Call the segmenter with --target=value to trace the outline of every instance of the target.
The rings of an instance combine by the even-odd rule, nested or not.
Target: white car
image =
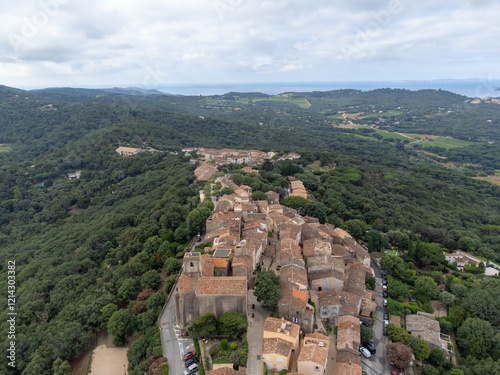
[[[387,305],[387,299],[384,299],[383,302],[383,306],[386,307]]]
[[[384,325],[386,326],[390,324],[388,320],[384,320]]]
[[[363,355],[366,358],[370,358],[371,356],[371,354],[369,350],[364,347],[360,347],[359,350]]]

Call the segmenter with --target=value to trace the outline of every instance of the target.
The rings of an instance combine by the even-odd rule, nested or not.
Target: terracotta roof
[[[214,266],[212,255],[208,254],[203,254],[202,256],[201,254],[202,271],[202,275],[205,276],[213,276]]]
[[[360,323],[359,319],[348,315],[337,317],[338,328],[337,335],[337,348],[338,350],[346,348],[357,350],[360,342]]]
[[[307,288],[308,284],[307,279],[307,272],[305,268],[294,265],[287,265],[282,267],[281,266],[280,275],[280,280],[281,284],[288,284],[292,283],[297,284],[306,288]]]
[[[247,295],[247,277],[202,277],[198,283],[197,294],[212,295]]]
[[[304,292],[293,288],[292,297],[302,299],[300,300],[307,301],[307,294]]]
[[[344,280],[344,273],[333,269],[326,269],[328,270],[312,271],[308,272],[308,277],[311,282],[317,280],[332,278],[339,280]]]
[[[279,332],[286,335],[288,332],[288,336],[295,338],[298,337],[300,330],[300,325],[287,321],[282,318],[281,319],[269,317],[265,321],[263,330],[275,333]]]
[[[315,332],[317,333],[312,333],[306,334],[304,340],[305,342],[310,341],[322,341],[324,342],[326,347],[329,347],[330,339],[329,337],[322,334]]]
[[[333,374],[336,375],[361,375],[362,373],[360,353],[354,350],[346,349],[338,350],[337,355],[337,362]]]
[[[289,341],[284,340],[279,338],[267,338],[263,340],[263,345],[262,354],[272,354],[272,353],[288,357],[290,356],[293,344]]]
[[[335,230],[334,230],[337,235],[342,238],[349,237],[351,237],[349,233],[346,231],[340,228],[335,228]]]
[[[198,278],[191,274],[187,275],[189,274],[182,273],[179,277],[177,285],[179,292],[184,293],[192,291],[194,292],[195,290],[196,280],[197,282]]]
[[[232,263],[232,267],[240,267],[242,266],[247,267],[251,269],[253,269],[253,262],[254,264],[252,257],[248,256],[235,256]]]
[[[316,344],[311,344],[309,345],[303,345],[300,352],[297,362],[304,362],[309,361],[320,366],[326,366],[326,362],[328,355],[328,347],[321,347]]]
[[[227,267],[229,262],[228,258],[213,258],[213,261],[214,267],[221,268],[225,268]]]

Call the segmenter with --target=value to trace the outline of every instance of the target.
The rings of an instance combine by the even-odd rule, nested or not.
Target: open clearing
[[[481,177],[473,177],[476,179],[487,181],[497,185],[500,185],[500,175],[493,175],[495,176]]]
[[[10,150],[10,146],[3,144],[1,145],[0,146],[0,152],[9,152]]]
[[[94,350],[92,355],[91,374],[94,375],[120,375],[127,374],[128,361],[127,357],[128,347],[120,348],[115,347],[112,343],[112,336],[110,335],[100,334],[98,340],[98,345]]]

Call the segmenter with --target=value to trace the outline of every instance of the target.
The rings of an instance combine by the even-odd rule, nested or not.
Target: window
[[[336,282],[336,286],[339,286],[341,284],[338,282]]]
[[[277,361],[281,363],[283,362],[283,357],[278,356],[278,357]]]
[[[266,361],[269,362],[270,362],[270,357],[268,356],[266,356]]]
[[[325,285],[328,285],[328,281],[325,281]],[[325,289],[326,291],[326,288]]]
[[[323,289],[326,291],[329,289],[326,287]]]

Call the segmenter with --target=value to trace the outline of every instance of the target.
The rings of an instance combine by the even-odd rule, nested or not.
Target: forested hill
[[[371,92],[344,90],[321,93],[292,93],[273,96],[256,93],[231,93],[221,96],[127,95],[98,90],[58,89],[27,91],[1,87],[0,95],[0,289],[7,291],[7,260],[16,260],[17,366],[15,370],[2,361],[0,374],[67,374],[68,362],[92,346],[96,332],[106,328],[121,346],[132,332],[136,335],[129,356],[131,375],[145,373],[146,358],[161,356],[157,318],[191,238],[204,224],[211,202],[199,204],[198,191],[203,185],[194,182],[194,166],[179,150],[186,146],[221,147],[301,152],[301,159],[258,166],[260,175],[244,175],[240,166],[231,166],[233,174],[256,191],[283,191],[291,174],[302,180],[313,198],[307,213],[330,223],[343,226],[364,238],[388,238],[397,243],[434,242],[449,250],[464,249],[491,260],[500,260],[500,187],[471,178],[499,170],[497,103],[470,103],[467,98],[441,91],[378,90]],[[2,349],[8,348],[7,300],[0,299]],[[123,158],[114,151],[119,145],[157,150]],[[80,179],[69,180],[67,173],[81,171]],[[423,137],[399,132],[402,125]]]

